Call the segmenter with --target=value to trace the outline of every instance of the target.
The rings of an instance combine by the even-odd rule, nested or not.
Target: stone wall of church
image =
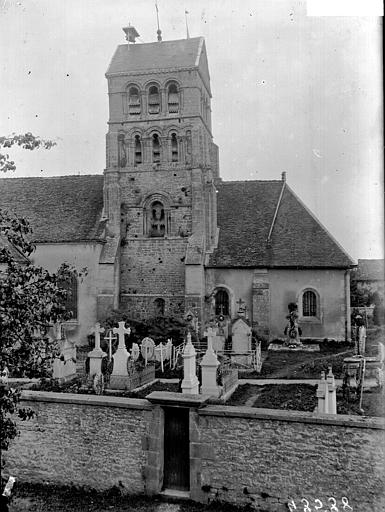
[[[66,331],[68,339],[79,345],[87,344],[87,336],[97,320],[97,302],[98,288],[100,284],[99,277],[99,261],[103,245],[91,242],[89,243],[70,243],[38,244],[35,252],[33,255],[33,262],[38,265],[52,272],[56,272],[62,263],[66,263],[73,267],[79,272],[85,268],[87,273],[82,278],[78,280],[78,315],[76,319],[67,322],[67,326]]]
[[[228,290],[230,301],[230,308],[232,319],[237,315],[237,306],[236,302],[240,299],[246,303],[248,317],[255,329],[261,328],[260,334],[267,336],[271,339],[284,337],[283,332],[287,322],[288,304],[295,301],[300,307],[300,296],[303,291],[308,289],[316,291],[319,306],[317,318],[303,318],[300,311],[299,321],[304,337],[345,339],[345,324],[347,317],[346,294],[344,276],[345,270],[321,269],[252,269],[208,268],[206,272],[206,295],[210,296],[217,287],[223,287]],[[210,315],[210,303],[206,303],[206,315]]]

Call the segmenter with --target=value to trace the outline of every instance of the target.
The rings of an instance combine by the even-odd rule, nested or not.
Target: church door
[[[164,437],[164,489],[173,489],[183,491],[188,491],[190,487],[189,481],[190,477],[189,444],[189,409],[175,407],[171,408],[165,408]]]

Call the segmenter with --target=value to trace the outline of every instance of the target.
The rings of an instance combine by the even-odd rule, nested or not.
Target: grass
[[[291,379],[319,379],[321,371],[327,370],[329,365],[333,367],[333,372],[336,377],[340,377],[342,370],[343,359],[353,354],[353,350],[345,345],[340,347],[340,352],[326,351],[318,353],[310,352],[269,351],[263,363],[261,373],[253,372],[244,373],[240,378],[247,378],[264,379],[268,378]]]
[[[217,512],[225,510],[229,512],[239,512],[249,510],[245,507],[237,507],[233,505],[216,502],[207,505],[186,501],[182,502],[177,505],[167,505],[157,497],[134,496],[122,494],[122,488],[116,487],[104,492],[98,492],[94,490],[75,486],[66,486],[20,483],[15,486],[9,512],[112,512],[177,512],[203,512],[208,511]]]
[[[250,406],[260,408],[292,410],[313,412],[317,404],[316,392],[317,386],[313,386],[308,384],[284,384],[278,385],[270,384],[261,386],[257,385],[246,384],[238,387],[226,405],[240,406],[248,404]],[[385,389],[374,388],[363,393],[362,407],[366,416],[385,417]],[[342,390],[337,389],[337,414],[343,414],[360,415],[359,398],[353,392],[348,400],[343,397]]]
[[[308,384],[296,384],[266,385],[262,386],[246,384],[238,387],[226,405],[244,405],[255,396],[255,400],[250,406],[260,408],[279,409],[305,411],[313,412],[317,405],[316,392],[316,387]]]

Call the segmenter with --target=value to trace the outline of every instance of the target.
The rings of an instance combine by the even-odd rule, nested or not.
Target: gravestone
[[[366,335],[366,329],[364,325],[361,325],[358,329],[358,339],[357,350],[356,354],[364,356],[365,355]]]
[[[316,395],[318,400],[317,413],[322,414],[337,414],[336,399],[336,387],[335,380],[334,376],[332,372],[332,367],[329,367],[328,373],[325,377],[325,372],[321,372],[321,379],[318,385]]]
[[[224,349],[225,341],[225,335],[223,329],[223,328],[218,325],[213,326],[209,326],[206,330],[204,334],[204,335],[208,337],[208,333],[210,332],[211,341],[212,347],[215,353],[223,353]]]
[[[96,323],[93,331],[92,332],[95,336],[95,345],[94,349],[90,352],[88,354],[90,364],[89,367],[89,375],[91,379],[96,375],[101,374],[102,362],[103,358],[108,356],[101,348],[100,345],[100,334],[104,333],[105,329],[101,327],[99,323]]]
[[[232,351],[231,360],[241,364],[250,365],[252,357],[251,352],[251,347],[252,335],[250,326],[244,317],[239,317],[233,322],[232,329]]]
[[[125,322],[122,321],[118,323],[119,327],[118,328],[114,327],[113,329],[113,333],[118,335],[118,347],[113,357],[113,370],[111,374],[110,381],[110,389],[126,389],[129,384],[130,379],[128,374],[127,365],[128,360],[130,357],[130,355],[126,348],[125,343],[125,334],[130,334],[131,329],[125,327]]]
[[[217,369],[219,362],[215,353],[213,349],[212,341],[215,336],[215,332],[213,328],[209,328],[206,333],[208,342],[207,350],[201,361],[202,375],[202,380],[201,393],[204,395],[219,397],[220,393],[220,389],[217,383]]]
[[[141,345],[141,353],[145,361],[145,362],[146,367],[148,362],[154,360],[155,356],[155,344],[152,338],[147,337],[142,340]]]
[[[58,380],[60,384],[61,383],[68,381],[72,379],[76,376],[76,348],[75,344],[65,339],[61,341],[62,345],[60,357],[55,359],[53,363],[53,378]]]

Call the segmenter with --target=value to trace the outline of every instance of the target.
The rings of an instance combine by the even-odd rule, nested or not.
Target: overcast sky
[[[164,40],[186,38],[184,12],[187,8],[190,37],[205,36],[211,79],[214,141],[219,145],[221,174],[224,180],[279,179],[282,171],[286,171],[289,185],[315,214],[353,258],[382,258],[383,254],[382,62],[381,19],[349,17],[307,17],[305,0],[158,0],[161,27]],[[16,152],[17,176],[49,176],[69,174],[101,174],[105,166],[105,137],[108,116],[107,83],[104,75],[116,46],[125,42],[122,27],[130,23],[136,27],[144,43],[156,41],[156,16],[153,0],[0,0],[0,54],[1,76],[0,133],[5,135],[28,131],[57,141],[57,147],[49,151]]]

